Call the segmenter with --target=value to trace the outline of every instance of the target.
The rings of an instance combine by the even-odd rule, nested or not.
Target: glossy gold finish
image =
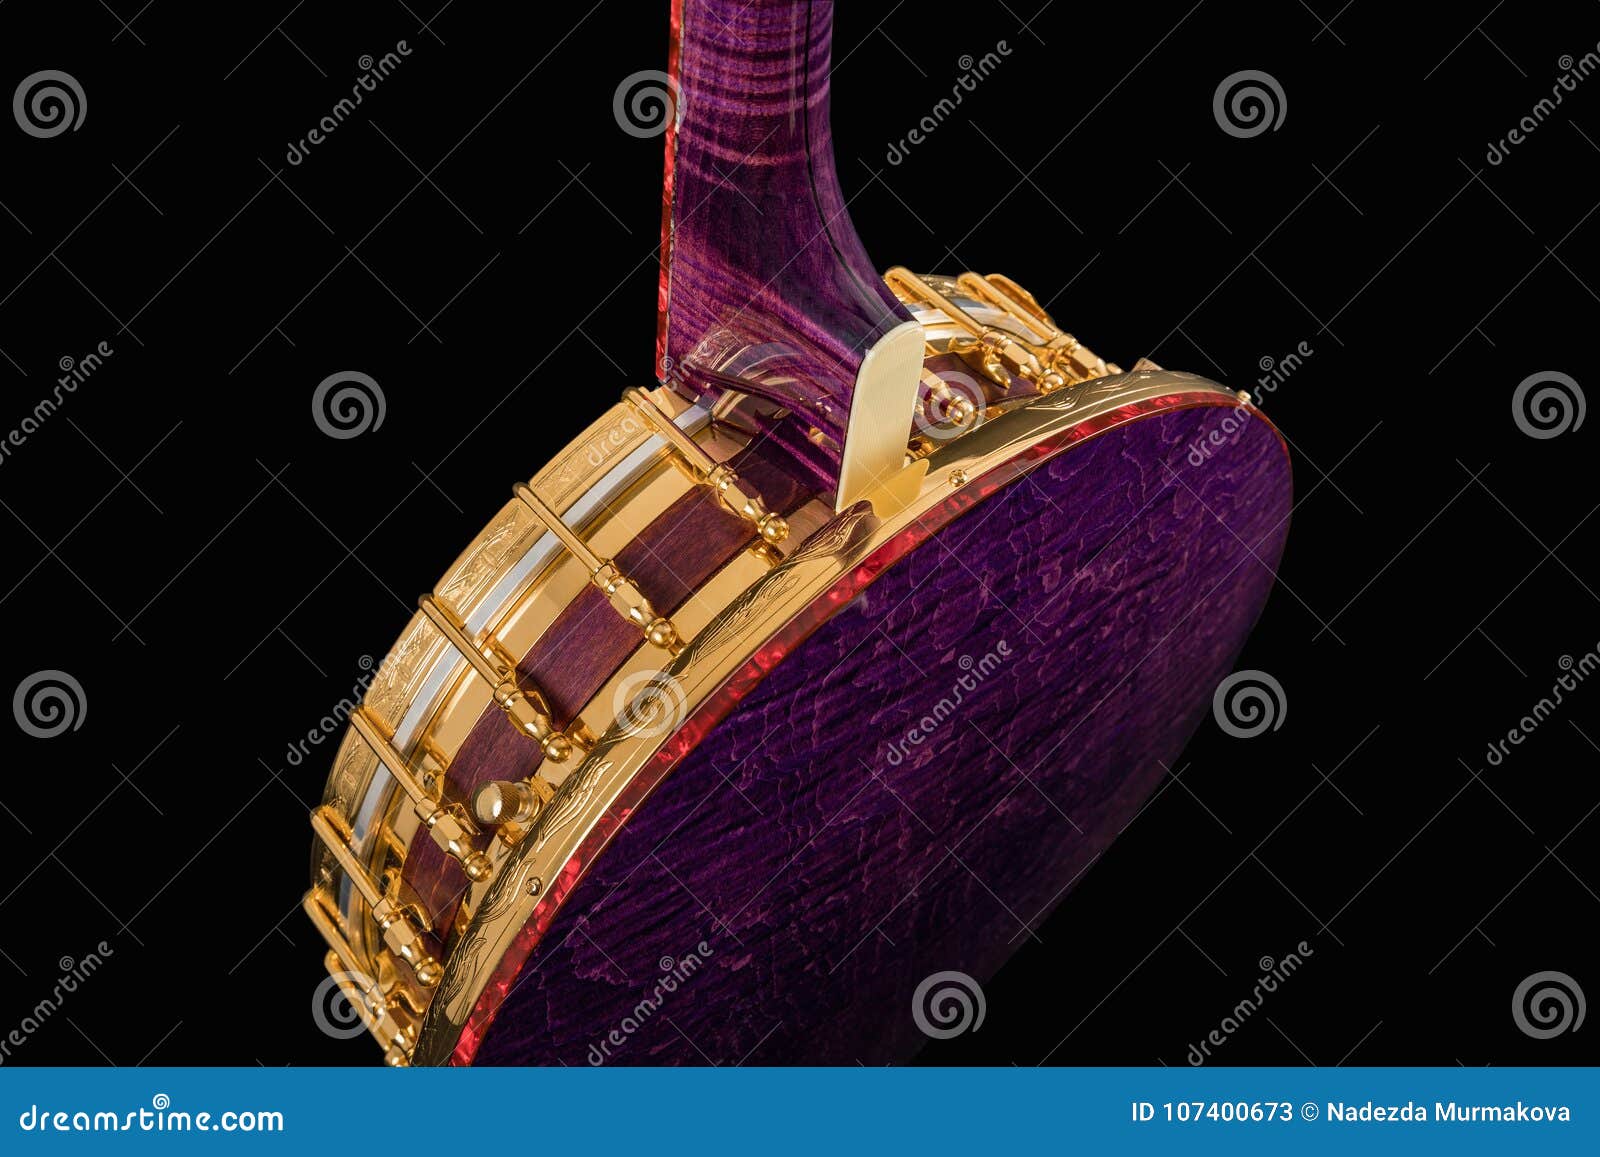
[[[350,847],[350,833],[344,818],[326,804],[311,812],[311,827],[366,903],[386,948],[410,966],[419,984],[426,988],[436,987],[442,974],[442,966],[433,951],[431,939],[415,907],[401,900],[397,876],[388,887],[376,880]]]
[[[947,382],[933,371],[924,369],[922,380],[928,389],[923,405],[924,418],[930,426],[937,427],[947,423],[955,427],[964,427],[977,417],[977,404],[973,399],[962,393],[952,390]]]
[[[387,989],[368,967],[344,934],[336,914],[323,888],[316,887],[305,893],[302,908],[329,947],[329,955],[326,959],[330,973],[341,980],[341,986],[354,1007],[366,1009],[372,1016],[363,1018],[370,1029],[386,1013],[396,1014],[390,1031],[378,1037],[387,1044],[399,1044],[408,1056],[415,1042],[415,1023],[413,1015],[425,1008],[425,1002],[416,1001],[406,987],[397,980],[391,980]]]
[[[515,494],[583,566],[589,570],[592,582],[607,596],[613,608],[623,617],[641,628],[647,641],[675,656],[682,650],[683,643],[671,620],[657,614],[641,590],[618,569],[614,562],[597,556],[527,484],[518,483],[513,489]]]
[[[1066,380],[1046,369],[1031,349],[1009,333],[980,322],[933,286],[904,267],[893,267],[885,273],[885,282],[905,301],[932,305],[969,334],[973,342],[963,350],[977,356],[986,375],[1001,386],[1009,386],[1012,374],[1032,382],[1043,392],[1049,392],[1066,384]]]
[[[358,978],[364,1002],[375,1009],[387,1000],[378,984],[343,933],[322,889],[314,887],[304,895],[302,902],[303,909],[325,941],[336,960],[338,967]]]
[[[492,866],[487,856],[471,844],[480,833],[459,804],[441,802],[439,791],[426,785],[412,772],[403,755],[379,731],[364,709],[359,708],[350,715],[350,722],[355,731],[369,746],[413,802],[415,811],[437,846],[460,865],[469,879],[475,882],[485,879],[491,874]]]
[[[715,423],[669,390],[632,391],[524,485],[447,572],[379,668],[336,759],[323,805],[312,816],[319,843],[307,913],[329,944],[329,957],[391,1063],[438,1063],[448,1057],[495,964],[620,791],[671,736],[631,732],[616,712],[642,677],[673,680],[687,718],[776,631],[886,542],[971,481],[1077,422],[1150,397],[1226,393],[1205,380],[1161,372],[1145,360],[1131,373],[1077,385],[1076,374],[1104,366],[1059,330],[1031,297],[997,274],[981,281],[906,275],[895,291],[923,308],[868,354],[849,419],[840,489],[778,516],[727,465],[759,430],[737,396],[718,402]],[[754,527],[754,542],[696,587],[668,622],[610,560],[693,486],[711,487],[722,505]],[[590,583],[640,630],[640,645],[559,731],[545,695],[518,671],[518,663]],[[448,766],[491,701],[541,747],[546,759],[532,778],[487,783],[464,805]],[[415,896],[401,883],[399,865],[426,831],[468,874],[445,954]],[[922,365],[928,356],[953,351],[1007,376],[1035,372],[1041,391],[1059,374],[1076,386],[1045,397],[968,398]],[[933,420],[959,436],[907,442],[921,372]],[[598,738],[581,720],[610,724]]]
[[[361,716],[365,736],[353,723],[340,746],[315,826],[313,877],[330,912],[343,911],[338,930],[387,987],[404,966],[407,980],[394,991],[418,1010],[440,977],[439,951],[420,903],[400,882],[400,863],[424,830],[461,852],[467,828],[436,819],[430,830],[414,800],[447,792],[448,764],[489,702],[499,703],[520,730],[540,741],[547,759],[539,774],[559,783],[563,771],[551,765],[594,742],[579,718],[564,734],[554,731],[542,695],[530,685],[506,687],[516,677],[513,656],[525,653],[592,578],[571,554],[551,553],[546,527],[519,498],[507,504],[448,570],[373,675]],[[659,517],[697,482],[672,454],[651,453],[651,429],[631,402],[611,408],[529,483],[551,509],[566,509],[602,557],[621,549],[639,527]],[[674,618],[691,634],[732,596],[783,558],[770,520],[756,542],[695,592]],[[736,405],[722,407],[725,423],[711,428],[701,416],[685,422],[713,469],[743,446],[750,435]],[[660,668],[643,647],[586,708],[607,718],[619,696],[618,680]],[[483,850],[495,865],[525,833],[521,823],[496,824],[496,842]],[[503,592],[520,559],[538,550],[546,556],[508,599]],[[827,517],[821,504],[812,502],[792,519],[803,538]],[[471,914],[491,876],[460,893],[462,918]],[[652,401],[664,414],[681,417],[685,402],[661,390]],[[601,506],[584,496],[603,482],[609,489]],[[360,812],[361,841],[350,835]],[[553,790],[539,777],[532,790]]]
[[[1144,402],[1181,394],[1189,404],[1237,404],[1232,392],[1200,377],[1166,372],[1143,372],[1112,376],[1034,399],[981,423],[961,437],[939,445],[916,464],[917,492],[901,503],[858,502],[811,534],[800,548],[726,602],[667,668],[688,718],[775,633],[878,550],[946,500],[951,493],[1081,423],[1106,418]],[[542,895],[522,886],[526,881],[556,879],[618,797],[666,739],[635,731],[623,719],[607,730],[534,819],[481,898],[458,945],[446,962],[446,977],[424,1015],[414,1062],[437,1065],[448,1060],[494,969],[532,915]]]
[[[747,492],[739,486],[737,474],[725,464],[714,462],[644,391],[629,388],[623,396],[669,445],[695,480],[712,489],[726,509],[752,523],[763,541],[776,546],[788,536],[788,525],[781,515],[768,512],[760,496]]]
[[[967,271],[956,278],[957,286],[977,299],[1006,312],[1038,333],[1042,343],[1032,347],[1046,369],[1060,376],[1063,384],[1073,384],[1122,372],[1115,364],[1107,363],[1078,342],[1072,335],[1061,330],[1031,294],[1003,274],[991,274],[983,277]]]
[[[983,277],[968,271],[953,279],[920,277],[899,266],[886,272],[885,281],[904,303],[935,310],[967,336],[950,340],[948,349],[974,361],[995,384],[1009,386],[1012,374],[1030,382],[1043,394],[1122,371],[1116,364],[1106,362],[1058,327],[1033,296],[1004,275],[993,274]],[[1006,329],[980,320],[951,297],[955,291],[1009,320]]]
[[[570,757],[575,746],[573,739],[556,729],[546,700],[537,688],[527,686],[518,678],[515,661],[494,647],[495,655],[493,659],[471,640],[456,619],[430,594],[419,599],[421,610],[432,624],[469,663],[476,674],[493,688],[493,699],[518,730],[538,742],[546,758],[559,764]]]
[[[343,996],[368,1030],[385,1050],[385,1062],[392,1067],[405,1067],[409,1065],[416,1038],[416,1024],[407,1014],[381,997],[375,1003],[369,1000],[369,991],[363,987],[361,974],[342,967],[337,952],[330,951],[324,961]]]
[[[479,787],[474,795],[473,806],[475,815],[479,822],[489,825],[525,824],[533,820],[554,795],[554,786],[543,780],[535,777],[520,781],[492,781]]]

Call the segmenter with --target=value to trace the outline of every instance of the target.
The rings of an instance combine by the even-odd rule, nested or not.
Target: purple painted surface
[[[678,0],[674,7],[679,123],[669,136],[660,352],[692,391],[714,398],[730,385],[792,408],[801,421],[784,433],[793,438],[811,425],[828,437],[823,453],[834,482],[856,374],[867,348],[908,316],[881,280],[849,221],[834,164],[828,108],[832,5],[824,0]]]
[[[1198,467],[1187,464],[1189,447],[1234,411],[1210,408],[1162,413],[1110,431],[1057,456],[958,520],[895,567],[802,645],[648,799],[569,899],[490,1029],[477,1063],[876,1063],[906,1059],[926,1040],[911,1018],[912,992],[929,973],[955,968],[987,981],[1036,926],[1148,797],[1201,719],[1266,599],[1288,527],[1290,469],[1276,434],[1265,421],[1248,422]]]

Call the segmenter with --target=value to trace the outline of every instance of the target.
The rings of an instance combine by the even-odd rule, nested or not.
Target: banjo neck
[[[793,416],[785,432],[839,510],[891,482],[903,470],[924,351],[922,331],[873,266],[850,220],[835,165],[829,117],[832,11],[830,0],[673,0],[669,72],[676,108],[667,133],[657,353],[663,379],[712,402],[730,392],[765,398]]]
[[[834,164],[827,112],[832,8],[828,0],[673,0],[671,74],[679,98],[669,126],[658,341],[665,389],[633,390],[524,483],[421,603],[351,718],[313,824],[316,840],[306,912],[327,944],[330,979],[394,1064],[471,1062],[547,932],[596,862],[665,777],[736,726],[742,700],[858,593],[967,511],[1074,445],[1162,411],[1245,405],[1231,390],[1142,362],[1126,375],[1059,328],[1032,295],[1001,274],[918,275],[898,266],[878,275],[851,226]],[[1033,546],[998,520],[995,556],[1022,558]],[[904,682],[888,690],[910,703],[919,688]],[[1053,597],[1042,582],[1025,587],[1027,599]]]

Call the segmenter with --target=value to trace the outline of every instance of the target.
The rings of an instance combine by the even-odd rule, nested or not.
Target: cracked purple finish
[[[1201,720],[1266,599],[1288,527],[1290,468],[1275,431],[1263,420],[1247,421],[1196,466],[1188,449],[1237,411],[1207,408],[1158,413],[1073,446],[976,507],[889,571],[800,646],[648,798],[569,899],[491,1026],[476,1063],[879,1063],[906,1059],[927,1041],[911,1017],[913,991],[928,974],[953,968],[987,981],[1143,804]]]

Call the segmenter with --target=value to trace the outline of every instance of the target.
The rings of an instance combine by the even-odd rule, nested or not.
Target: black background
[[[1532,372],[1563,371],[1588,388],[1596,316],[1600,78],[1584,81],[1497,166],[1485,156],[1600,38],[1600,9],[1587,5],[1196,4],[1193,8],[980,1],[958,6],[845,4],[836,21],[834,96],[839,163],[857,226],[880,265],[1010,272],[1103,355],[1191,369],[1243,388],[1304,342],[1313,353],[1264,404],[1294,446],[1297,506],[1281,583],[1240,663],[1277,678],[1288,704],[1280,729],[1243,741],[1206,723],[1155,800],[991,985],[982,1030],[925,1049],[926,1062],[1175,1064],[1251,992],[1259,963],[1309,943],[1306,965],[1215,1054],[1217,1064],[1592,1063],[1600,1025],[1538,1041],[1517,1030],[1511,994],[1527,975],[1559,969],[1596,996],[1598,686],[1583,685],[1497,768],[1485,752],[1600,641],[1593,420],[1550,440],[1527,437],[1513,420],[1512,391]],[[621,391],[651,378],[662,140],[621,132],[611,102],[623,77],[665,64],[666,3],[491,5],[429,1],[211,6],[13,0],[0,9],[0,87],[58,68],[83,85],[88,114],[77,130],[38,140],[0,117],[0,429],[16,429],[71,359],[109,342],[113,356],[0,466],[5,695],[38,669],[66,669],[85,689],[79,728],[45,741],[8,726],[0,791],[0,1036],[51,990],[59,961],[107,941],[115,953],[6,1063],[373,1063],[369,1044],[328,1040],[309,1015],[323,952],[297,908],[307,866],[306,808],[319,797],[332,746],[291,767],[286,752],[388,648],[414,603],[506,495]],[[319,433],[308,404],[318,381],[352,368],[374,376],[388,400],[382,428],[346,442]],[[1245,68],[1271,73],[1286,94],[1282,124],[1247,139],[1224,133],[1212,111],[1218,83]],[[411,55],[300,165],[284,157],[376,57],[407,41]],[[901,164],[886,153],[1000,40],[1011,53]]]

